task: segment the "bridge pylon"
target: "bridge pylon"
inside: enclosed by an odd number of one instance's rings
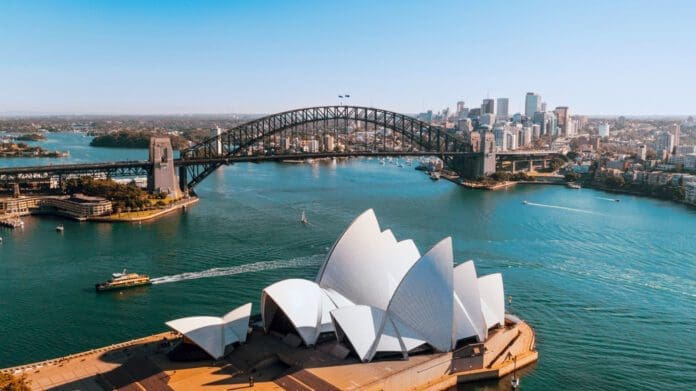
[[[153,166],[148,176],[148,191],[155,193],[165,194],[170,197],[177,198],[181,197],[182,192],[179,186],[179,181],[176,174],[174,163],[174,154],[171,141],[168,137],[152,137],[150,140],[149,159]]]

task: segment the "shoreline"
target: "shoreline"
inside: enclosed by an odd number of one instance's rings
[[[458,384],[505,377],[538,361],[535,331],[530,325],[510,315],[503,327],[492,328],[486,342],[473,342],[447,353],[431,352],[411,355],[405,360],[401,357],[374,361],[365,363],[355,358],[332,354],[333,342],[321,343],[312,348],[290,346],[282,336],[265,332],[256,325],[251,325],[246,343],[237,346],[224,357],[216,360],[210,358],[197,361],[171,361],[166,354],[181,341],[182,335],[174,331],[168,331],[56,358],[4,368],[0,368],[0,372],[27,377],[32,389],[114,389],[124,387],[182,390],[195,389],[229,390],[230,384],[239,384],[246,388],[250,377],[255,379],[254,389],[267,390],[289,389],[298,390],[327,390],[350,389],[380,390],[389,389],[446,390]]]
[[[119,217],[119,214],[115,214],[108,216],[100,216],[87,218],[87,221],[98,222],[107,222],[111,223],[122,222],[140,222],[152,220],[166,215],[173,212],[181,209],[185,210],[191,205],[197,204],[200,200],[197,196],[192,196],[192,197],[174,202],[174,205],[169,206],[166,208],[144,216],[126,217]],[[131,213],[140,213],[138,212],[128,212]]]
[[[24,216],[52,216],[81,222],[85,221],[103,223],[126,223],[141,222],[153,220],[163,217],[178,210],[185,210],[190,206],[194,205],[200,201],[199,197],[195,196],[191,196],[174,202],[168,206],[160,209],[136,212],[124,212],[125,217],[121,217],[118,213],[106,216],[83,217],[61,212],[49,211],[42,210],[38,208],[34,209],[29,209],[20,213],[9,215],[0,215],[0,221],[9,220],[13,218],[20,218]],[[142,216],[137,216],[127,217],[128,214],[133,214],[142,213]]]

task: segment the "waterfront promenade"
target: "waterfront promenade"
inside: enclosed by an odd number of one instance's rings
[[[223,390],[248,388],[250,378],[254,379],[254,389],[267,390],[329,391],[338,390],[445,390],[459,383],[503,377],[538,360],[533,329],[523,322],[515,324],[510,322],[505,328],[493,330],[485,344],[473,344],[448,353],[434,353],[414,355],[405,360],[399,358],[378,360],[364,364],[355,358],[338,358],[333,353],[335,342],[320,343],[316,348],[295,348],[283,342],[282,338],[274,334],[267,335],[257,328],[250,334],[246,344],[239,346],[224,359],[193,362],[171,362],[165,354],[171,347],[180,341],[181,336],[173,332],[165,332],[127,342],[43,362],[4,369],[8,373],[27,376],[34,390],[107,390],[114,389],[137,390],[190,390],[194,389]]]

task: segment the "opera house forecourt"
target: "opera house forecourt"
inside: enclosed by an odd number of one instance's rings
[[[445,238],[422,255],[411,239],[398,241],[390,230],[382,230],[373,211],[368,209],[350,225],[330,250],[314,281],[302,279],[281,279],[262,290],[259,315],[252,316],[252,303],[247,303],[221,316],[194,316],[165,322],[173,331],[44,363],[39,371],[27,366],[12,369],[25,374],[38,386],[53,374],[77,373],[68,369],[76,365],[83,369],[72,380],[63,375],[64,383],[51,385],[72,389],[79,385],[110,389],[132,386],[138,389],[229,389],[236,384],[261,389],[321,390],[364,389],[385,390],[420,389],[427,390],[446,389],[462,382],[498,378],[511,374],[514,385],[518,369],[537,360],[533,330],[522,320],[505,312],[505,297],[501,273],[478,276],[473,260],[455,266],[451,238]]]

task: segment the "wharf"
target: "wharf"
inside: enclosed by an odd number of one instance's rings
[[[524,322],[509,317],[505,327],[491,330],[486,343],[474,343],[448,353],[428,353],[412,355],[406,360],[399,358],[385,358],[362,364],[356,357],[340,358],[332,354],[336,341],[324,342],[313,348],[293,347],[283,342],[282,336],[267,334],[257,328],[253,329],[245,344],[239,346],[223,359],[192,362],[172,362],[166,355],[172,345],[180,340],[181,336],[174,332],[167,332],[58,359],[1,370],[16,375],[26,375],[32,388],[38,390],[110,390],[114,389],[135,390],[185,390],[198,389],[221,390],[248,389],[250,376],[254,379],[254,390],[280,390],[287,389],[304,391],[323,390],[443,390],[464,382],[500,378],[538,360],[533,329]]]

